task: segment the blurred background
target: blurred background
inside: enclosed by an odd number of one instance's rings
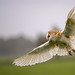
[[[65,22],[67,18],[67,15],[71,9],[75,6],[75,1],[73,0],[0,0],[0,74],[3,75],[26,75],[24,74],[29,75],[61,75],[74,75],[75,63],[75,55],[71,56],[69,56],[61,57],[57,56],[52,59],[51,60],[41,64],[37,64],[33,66],[23,67],[18,67],[13,65],[12,63],[14,59],[25,54],[30,51],[34,48],[42,44],[47,41],[45,37],[47,32],[50,30],[54,30],[52,29],[63,31],[65,26]]]

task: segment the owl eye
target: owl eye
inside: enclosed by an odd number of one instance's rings
[[[49,33],[48,35],[48,39],[50,37]]]
[[[50,34],[47,34],[46,37],[47,40],[49,40],[50,36]]]

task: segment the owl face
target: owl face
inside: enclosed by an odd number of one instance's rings
[[[56,30],[51,30],[53,31],[48,31],[47,36],[46,34],[46,39],[50,41],[52,40],[56,40],[61,34],[62,33]]]
[[[48,33],[47,33],[46,38],[48,41],[51,35]]]
[[[51,33],[52,34],[48,33],[47,32],[46,39],[50,41],[51,40],[54,38],[54,35]]]

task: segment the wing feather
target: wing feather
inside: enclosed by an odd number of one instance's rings
[[[66,48],[63,49],[59,48],[58,51],[57,55],[62,56],[68,55],[68,52]]]
[[[15,59],[13,63],[18,66],[24,66],[33,65],[37,63],[41,63],[47,61],[57,54],[57,55],[62,56],[69,54],[68,53],[66,49],[61,49],[58,47],[51,47],[49,46],[49,42],[46,42],[46,43],[36,48],[30,52],[23,56],[19,58]],[[48,47],[48,48],[47,49],[47,47]]]
[[[71,10],[68,15],[67,18],[66,25],[64,31],[61,33],[64,34],[66,36],[74,36],[75,34],[75,8],[71,9]]]
[[[66,36],[71,36],[70,40],[69,38],[70,42],[70,45],[73,50],[75,50],[75,7],[72,9],[71,10],[68,15],[67,18],[66,25],[64,31],[61,33]]]
[[[33,65],[37,63],[41,63],[46,61],[50,59],[55,55],[57,54],[52,51],[54,50],[56,52],[53,48],[52,50],[50,46],[49,47],[49,42],[46,42],[46,43],[34,49],[30,52],[23,56],[19,58],[15,59],[13,63],[18,66],[24,66]]]
[[[75,7],[72,9],[71,9],[67,16],[67,18],[75,17],[75,12],[74,14],[75,8]]]
[[[71,47],[74,51],[75,49],[75,36],[72,36],[70,40],[71,44]]]

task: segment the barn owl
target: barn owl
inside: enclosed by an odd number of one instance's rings
[[[52,58],[54,58],[52,57],[56,55],[60,56],[64,56],[70,54],[68,55],[72,55],[72,51],[73,52],[75,53],[75,8],[74,8],[72,9],[71,9],[67,17],[66,24],[64,31],[60,32],[62,31],[54,30],[48,31],[47,35],[46,36],[46,37],[48,41],[45,43],[35,48],[30,52],[21,57],[18,58],[14,60],[13,64],[17,65],[18,66],[24,66],[33,65],[37,63],[40,63],[45,62],[51,59]]]

